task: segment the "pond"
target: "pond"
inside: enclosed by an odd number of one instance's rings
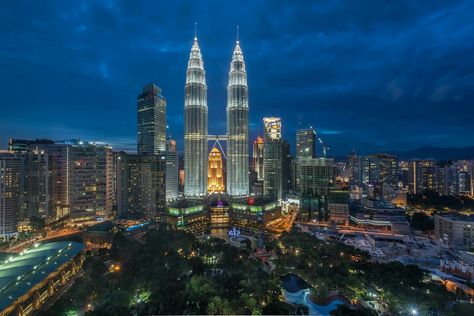
[[[325,316],[329,316],[331,311],[335,310],[339,305],[344,304],[341,300],[335,299],[327,305],[319,305],[312,302],[309,297],[310,291],[310,286],[301,278],[295,274],[288,274],[282,278],[282,282],[283,292],[285,299],[286,303],[297,304],[301,304],[307,306],[309,310],[309,315]]]

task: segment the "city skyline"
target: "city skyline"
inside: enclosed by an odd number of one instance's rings
[[[0,316],[19,315],[389,315],[474,315],[474,89],[474,0],[457,0],[453,2],[375,1],[172,1],[79,0],[72,2],[53,0],[42,3],[19,1],[0,5],[0,209]]]
[[[184,74],[193,31],[193,23],[197,20],[200,43],[206,59],[209,90],[209,122],[217,122],[208,128],[211,134],[225,134],[225,112],[228,59],[233,49],[236,25],[240,25],[250,82],[249,142],[262,134],[261,118],[268,115],[282,116],[283,136],[295,149],[295,133],[303,119],[302,127],[312,125],[331,149],[329,156],[343,156],[354,149],[362,153],[413,149],[424,146],[459,147],[473,145],[470,137],[474,132],[470,119],[474,113],[470,107],[474,98],[469,88],[473,82],[472,44],[467,40],[474,28],[469,12],[473,12],[471,2],[459,1],[445,5],[396,3],[375,14],[373,6],[330,5],[274,4],[266,6],[259,2],[236,8],[230,15],[220,3],[166,5],[166,10],[153,10],[153,4],[133,7],[118,3],[98,4],[77,3],[68,7],[58,3],[49,6],[22,8],[22,4],[11,4],[4,12],[2,39],[2,102],[7,105],[0,120],[0,147],[5,148],[9,138],[78,138],[107,142],[116,150],[133,150],[136,146],[134,113],[137,95],[145,84],[153,82],[162,88],[168,102],[168,116],[169,134],[177,140],[178,152],[184,152],[184,119],[182,109]],[[114,25],[123,35],[126,40],[113,36],[110,25]],[[182,11],[177,20],[166,18],[167,9],[170,13]],[[18,9],[23,12],[23,19],[14,19]],[[251,8],[255,14],[247,16],[244,10]],[[278,23],[270,19],[270,15],[279,15]],[[295,17],[302,23],[293,24]],[[36,48],[26,50],[26,44]],[[445,111],[453,107],[458,111]]]

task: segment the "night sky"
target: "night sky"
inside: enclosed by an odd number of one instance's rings
[[[168,120],[170,134],[177,139],[179,150],[183,147],[184,82],[187,62],[193,38],[194,22],[198,22],[198,35],[207,73],[210,134],[225,134],[226,84],[234,42],[236,25],[240,25],[240,39],[248,72],[251,139],[262,133],[262,117],[267,116],[282,116],[285,138],[294,146],[296,128],[312,124],[330,149],[330,155],[343,155],[353,150],[362,153],[413,149],[424,146],[457,147],[474,145],[474,1],[234,1],[174,1],[1,1],[0,9],[0,148],[6,148],[8,138],[49,138],[57,140],[75,138],[107,142],[117,149],[136,150],[136,97],[143,85],[153,81],[160,86],[168,102]]]

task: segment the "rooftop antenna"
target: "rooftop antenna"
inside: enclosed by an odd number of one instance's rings
[[[236,29],[236,43],[239,43],[239,27],[237,24]]]
[[[195,22],[194,25],[194,39],[196,42],[197,38],[197,22]]]

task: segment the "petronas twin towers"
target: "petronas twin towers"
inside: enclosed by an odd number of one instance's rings
[[[184,193],[188,197],[207,195],[208,133],[207,87],[203,60],[196,36],[191,50],[186,74],[185,97],[185,180]],[[230,68],[227,92],[227,182],[226,188],[229,195],[236,196],[248,195],[249,191],[248,162],[248,94],[247,77],[243,55],[238,39],[233,52]]]

